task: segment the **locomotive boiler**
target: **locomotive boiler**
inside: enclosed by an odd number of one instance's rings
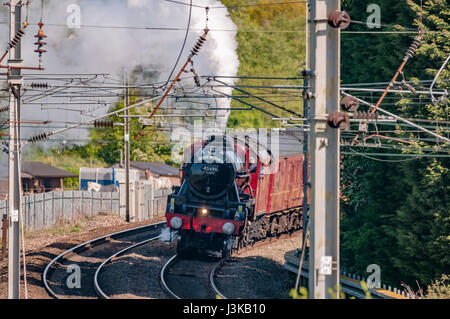
[[[178,236],[177,250],[180,254],[191,248],[201,249],[219,252],[225,257],[230,256],[232,252],[263,238],[297,230],[301,225],[301,211],[303,199],[302,177],[303,155],[303,134],[298,132],[276,132],[267,137],[264,144],[256,137],[251,137],[244,134],[236,135],[213,136],[207,140],[196,142],[185,150],[181,176],[181,187],[175,187],[168,199],[166,211],[167,226]]]

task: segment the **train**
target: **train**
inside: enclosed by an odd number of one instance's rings
[[[262,239],[299,230],[302,226],[302,207],[309,204],[309,194],[304,202],[303,181],[304,162],[303,143],[303,133],[295,130],[270,132],[265,138],[243,134],[213,135],[206,139],[195,142],[184,150],[183,164],[180,173],[181,182],[179,187],[173,187],[173,193],[169,195],[165,214],[168,227],[177,239],[177,253],[181,254],[192,249],[211,251],[221,254],[223,258],[229,257],[233,252]],[[309,164],[306,171],[309,175]]]

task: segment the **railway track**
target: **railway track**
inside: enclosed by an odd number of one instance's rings
[[[200,256],[196,259],[189,259],[183,258],[178,255],[174,255],[162,268],[160,274],[160,280],[163,287],[171,297],[178,299],[214,299],[219,298],[224,299],[228,299],[218,288],[215,282],[216,273],[230,258],[217,260],[209,256]],[[298,230],[289,234],[283,234],[277,237],[269,238],[256,242],[252,245],[247,246],[239,250],[238,254],[241,254],[250,249],[270,244],[274,240],[286,238],[298,233]]]
[[[94,275],[94,288],[98,296],[103,299],[110,299],[108,295],[104,292],[99,283],[99,274],[103,271],[105,266],[111,262],[116,258],[128,252],[133,249],[146,244],[152,241],[156,240],[160,238],[160,235],[153,237],[137,243],[128,247],[125,248],[114,254],[105,260],[97,269]]]
[[[167,223],[162,222],[126,230],[97,238],[78,245],[60,254],[49,263],[45,269],[42,276],[43,283],[48,293],[56,299],[75,298],[98,298],[109,299],[108,294],[102,288],[99,278],[101,273],[105,271],[105,267],[120,256],[138,247],[160,238],[160,231]],[[218,298],[227,299],[219,290],[215,283],[216,273],[227,260],[209,256],[193,256],[193,258],[185,258],[175,255],[163,266],[160,272],[160,281],[163,288],[171,297],[178,299],[214,299]],[[79,268],[80,282],[80,287],[70,287],[68,280],[75,268]],[[269,239],[255,243],[255,245],[244,248],[242,252],[253,247],[269,243],[274,239]]]
[[[214,281],[216,270],[224,263],[226,259],[221,259],[217,262],[217,257],[205,256],[198,256],[197,259],[190,259],[181,257],[175,254],[162,268],[160,274],[160,280],[163,287],[170,296],[176,299],[214,299],[218,298],[227,299],[218,289]]]
[[[159,238],[161,228],[165,226],[166,222],[161,222],[122,231],[97,238],[76,246],[66,251],[59,255],[50,262],[45,269],[42,276],[43,283],[48,293],[53,297],[57,299],[72,298],[103,298],[107,297],[98,284],[98,275],[105,265],[119,255],[131,249]],[[78,270],[79,277],[79,286],[76,285],[77,281],[68,282],[72,272],[75,277]]]

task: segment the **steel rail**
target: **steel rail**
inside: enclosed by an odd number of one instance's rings
[[[180,297],[173,292],[169,287],[165,279],[165,275],[166,271],[170,265],[174,263],[180,259],[180,258],[177,254],[173,256],[165,263],[160,272],[160,280],[161,284],[166,291],[167,292],[174,298],[177,299],[181,299],[181,297]]]
[[[176,254],[170,258],[162,268],[160,274],[160,280],[161,284],[166,292],[168,292],[173,298],[178,299],[183,299],[170,289],[170,288],[166,281],[165,276],[168,268],[176,263],[182,259],[178,254]],[[209,274],[210,287],[215,296],[218,296],[223,299],[227,299],[219,290],[215,284],[214,277],[215,277],[215,273],[218,268],[222,266],[226,259],[222,259],[214,265],[210,271]]]
[[[59,260],[64,257],[70,254],[88,249],[94,245],[103,242],[105,242],[107,238],[118,238],[123,237],[130,234],[142,232],[152,228],[157,228],[161,227],[167,223],[165,222],[161,222],[152,224],[141,226],[134,228],[121,231],[103,236],[82,243],[67,250],[56,257],[47,265],[43,272],[42,279],[44,286],[47,291],[52,297],[56,299],[60,299],[56,293],[51,289],[47,282],[47,278],[52,266]]]
[[[160,238],[161,236],[159,235],[154,237],[140,242],[132,245],[123,249],[116,253],[111,256],[104,261],[102,263],[97,269],[94,276],[94,288],[98,296],[103,299],[110,299],[108,295],[102,290],[98,282],[98,278],[99,274],[104,267],[104,266],[110,262],[115,258],[130,250],[143,245],[149,242],[154,241]]]
[[[214,278],[217,270],[221,267],[222,267],[226,260],[227,262],[228,258],[225,258],[218,262],[212,269],[209,276],[210,280],[211,287],[214,292],[216,296],[218,296],[222,299],[229,299],[224,295],[222,294],[216,285],[215,282]]]

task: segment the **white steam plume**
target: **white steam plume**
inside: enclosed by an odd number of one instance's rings
[[[33,72],[33,74],[50,73],[107,73],[120,80],[124,69],[130,72],[137,66],[143,66],[145,71],[158,71],[158,81],[165,81],[173,67],[180,50],[188,20],[189,6],[158,0],[44,0],[43,22],[48,44],[45,48],[48,52],[43,55],[44,72]],[[210,9],[208,27],[212,30],[208,35],[207,41],[198,56],[194,57],[194,66],[198,74],[203,75],[217,74],[233,76],[237,74],[239,63],[236,50],[235,32],[213,31],[219,29],[236,31],[236,27],[228,15],[227,9]],[[32,24],[27,29],[22,42],[22,53],[25,66],[37,66],[38,62],[34,36],[38,30],[36,23],[41,19],[40,0],[31,0],[29,8],[29,19]],[[23,105],[22,118],[28,120],[54,120],[79,121],[87,119],[78,113],[60,110],[44,111],[37,105]],[[205,26],[205,9],[193,7],[191,19],[191,30],[187,39],[185,48],[173,76],[178,72]],[[65,26],[70,13],[66,11],[70,4],[77,4],[81,9],[81,29],[70,29]],[[3,6],[0,10],[0,19],[7,24],[0,24],[0,44],[5,48],[9,38],[8,21],[8,7]],[[174,31],[132,29],[134,28],[97,28],[84,26],[170,27],[183,29]],[[192,4],[211,7],[224,6],[219,0],[194,0]],[[63,138],[87,138],[87,130],[75,130],[66,134]],[[29,136],[48,130],[41,129],[37,131],[25,126],[22,131],[22,136]],[[217,107],[222,108],[229,107],[230,100],[218,98]],[[223,130],[229,112],[222,112],[227,116],[218,124]],[[222,92],[231,95],[231,89],[222,89]],[[7,100],[1,100],[0,105],[7,104]],[[23,20],[27,13],[23,8]],[[190,0],[181,0],[188,4]],[[44,102],[53,100],[44,98]],[[101,112],[107,113],[105,107]]]

